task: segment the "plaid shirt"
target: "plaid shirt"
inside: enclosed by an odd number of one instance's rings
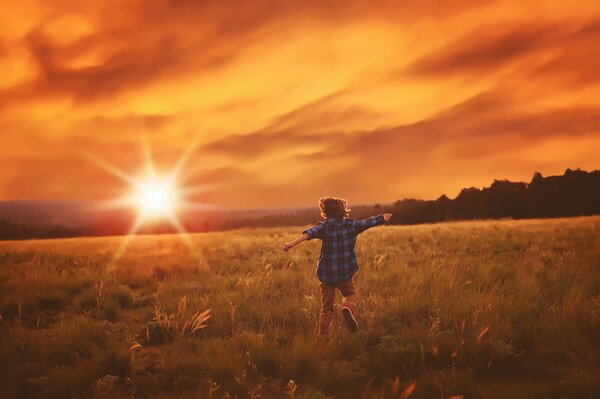
[[[318,238],[322,240],[322,244],[320,256],[318,261],[316,274],[320,281],[324,283],[336,283],[350,280],[354,274],[358,269],[357,261],[354,250],[357,235],[366,230],[375,226],[384,224],[384,219],[383,215],[379,215],[356,221],[353,219],[338,220],[331,218],[319,223],[313,227],[304,231],[308,236],[307,240]]]

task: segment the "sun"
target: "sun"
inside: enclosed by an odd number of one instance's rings
[[[145,224],[154,225],[156,221],[165,221],[176,231],[178,235],[199,260],[199,255],[192,239],[180,219],[181,213],[220,209],[215,205],[194,201],[192,196],[205,190],[204,185],[181,185],[193,175],[188,171],[184,174],[184,169],[194,153],[199,143],[198,138],[193,138],[189,145],[177,160],[171,170],[156,170],[149,143],[145,134],[141,134],[142,151],[145,161],[136,175],[131,175],[117,166],[92,153],[86,152],[80,153],[83,157],[105,170],[126,184],[128,189],[123,191],[123,195],[102,201],[98,206],[98,210],[126,209],[137,211],[129,230],[114,254],[111,264],[114,265],[124,252],[133,236],[141,232]]]
[[[193,175],[187,170],[184,174],[184,169],[194,153],[199,143],[198,138],[193,138],[185,150],[170,169],[160,171],[156,169],[149,143],[145,134],[140,134],[144,161],[138,170],[139,174],[133,175],[113,164],[92,153],[86,152],[81,153],[82,157],[102,168],[127,185],[128,189],[123,189],[123,195],[105,200],[98,204],[97,211],[119,209],[134,210],[137,214],[133,219],[130,228],[113,256],[112,265],[116,262],[125,251],[132,237],[143,231],[145,225],[153,226],[159,220],[158,226],[162,226],[163,221],[170,225],[195,256],[199,256],[193,241],[180,219],[181,215],[188,212],[220,209],[215,205],[194,201],[193,196],[206,190],[203,185],[189,185],[189,180]]]
[[[168,180],[149,179],[138,181],[135,185],[134,202],[140,214],[144,219],[153,218],[170,217],[177,211],[177,191],[175,186]]]

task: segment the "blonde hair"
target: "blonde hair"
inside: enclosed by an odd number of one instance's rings
[[[318,202],[320,210],[322,219],[332,218],[340,220],[349,216],[350,210],[347,206],[347,202],[345,199],[333,197],[321,197]]]

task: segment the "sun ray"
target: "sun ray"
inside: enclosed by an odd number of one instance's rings
[[[131,196],[125,196],[103,201],[97,204],[94,208],[96,210],[106,210],[121,209],[126,208],[131,206]]]
[[[226,209],[224,207],[212,204],[191,201],[181,200],[179,203],[179,208],[183,210],[196,211],[214,211]]]
[[[197,134],[192,140],[192,141],[181,156],[180,156],[168,177],[169,180],[172,181],[176,180],[180,175],[183,169],[187,163],[190,158],[196,150],[199,144],[199,137]]]
[[[201,258],[201,256],[194,243],[190,235],[185,228],[181,223],[177,217],[173,214],[168,219],[171,224],[177,231],[179,236],[187,247],[190,249],[190,253],[195,260],[199,262]]]
[[[96,164],[98,166],[127,183],[134,184],[135,182],[134,178],[116,166],[93,154],[88,152],[80,152],[80,155]]]
[[[190,187],[181,188],[180,191],[184,196],[188,196],[200,193],[207,192],[208,188],[204,186],[188,186]]]
[[[152,154],[150,143],[146,135],[147,134],[142,133],[141,136],[142,148],[147,178],[151,178],[152,179],[156,177],[156,170],[154,160]]]
[[[110,269],[113,268],[118,260],[123,254],[131,241],[137,233],[141,227],[143,223],[143,218],[138,216],[135,220],[130,229],[123,238],[120,244],[112,258],[108,268]]]

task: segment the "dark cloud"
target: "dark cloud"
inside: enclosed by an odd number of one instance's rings
[[[435,76],[447,76],[451,74],[469,74],[474,77],[478,77],[489,72],[494,72],[511,63],[529,56],[537,56],[540,52],[550,50],[559,54],[542,67],[537,69],[537,73],[561,73],[562,77],[569,79],[568,74],[582,71],[586,78],[597,79],[600,75],[597,69],[590,68],[580,61],[581,57],[572,58],[572,56],[586,51],[593,59],[598,58],[593,54],[589,54],[589,48],[600,46],[600,23],[598,19],[592,19],[584,23],[567,20],[559,22],[535,22],[508,27],[504,26],[480,26],[457,40],[414,62],[403,72],[412,75]],[[533,65],[539,61],[534,57]],[[525,75],[528,71],[522,71]],[[570,59],[575,62],[566,61]]]
[[[534,51],[556,39],[557,33],[554,26],[531,26],[527,25],[514,28],[506,32],[497,32],[494,27],[480,28],[467,34],[456,42],[451,43],[435,52],[418,60],[407,71],[415,74],[436,75],[490,70],[494,70],[508,62]]]
[[[337,1],[277,2],[269,0],[255,0],[247,2],[191,1],[172,0],[151,2],[141,1],[128,4],[102,4],[90,17],[98,21],[97,30],[67,45],[55,42],[43,33],[43,26],[36,26],[19,46],[26,45],[37,62],[40,71],[37,80],[0,92],[0,103],[4,104],[42,96],[68,96],[79,102],[91,101],[117,95],[149,84],[190,74],[209,73],[230,63],[243,53],[246,47],[279,34],[280,30],[289,28],[308,20],[329,24],[334,21],[341,23],[370,15],[387,15],[386,10],[399,19],[409,18],[413,15],[432,16],[462,11],[478,2],[467,0],[450,4],[433,2],[385,2],[374,8],[370,2],[356,1]],[[98,65],[80,68],[65,67],[69,60],[96,47],[110,54]],[[54,1],[46,5],[58,15],[69,11],[86,15],[85,7],[70,2]],[[0,43],[0,55],[7,48]]]
[[[0,93],[0,101],[8,102],[21,99],[48,97],[59,95],[71,97],[77,102],[89,101],[113,96],[122,92],[143,87],[149,83],[161,81],[178,73],[200,70],[207,71],[224,65],[234,57],[235,53],[233,49],[220,51],[214,48],[199,52],[200,48],[190,48],[173,37],[163,37],[142,46],[132,45],[115,50],[102,64],[80,68],[72,68],[64,66],[64,53],[63,49],[39,32],[33,32],[26,38],[26,44],[37,62],[40,72],[35,82],[28,82]]]
[[[550,80],[556,86],[583,88],[600,82],[600,53],[594,51],[590,51],[591,48],[600,48],[600,18],[585,25],[569,35],[565,37],[564,44],[559,52],[536,68],[532,72],[530,76],[533,79],[541,79]]]
[[[553,58],[534,70],[529,76],[533,79],[543,79],[547,81],[551,81],[557,86],[583,88],[588,87],[592,84],[596,84],[600,82],[600,55],[594,53],[590,53],[588,49],[581,49],[579,50],[569,50]]]

